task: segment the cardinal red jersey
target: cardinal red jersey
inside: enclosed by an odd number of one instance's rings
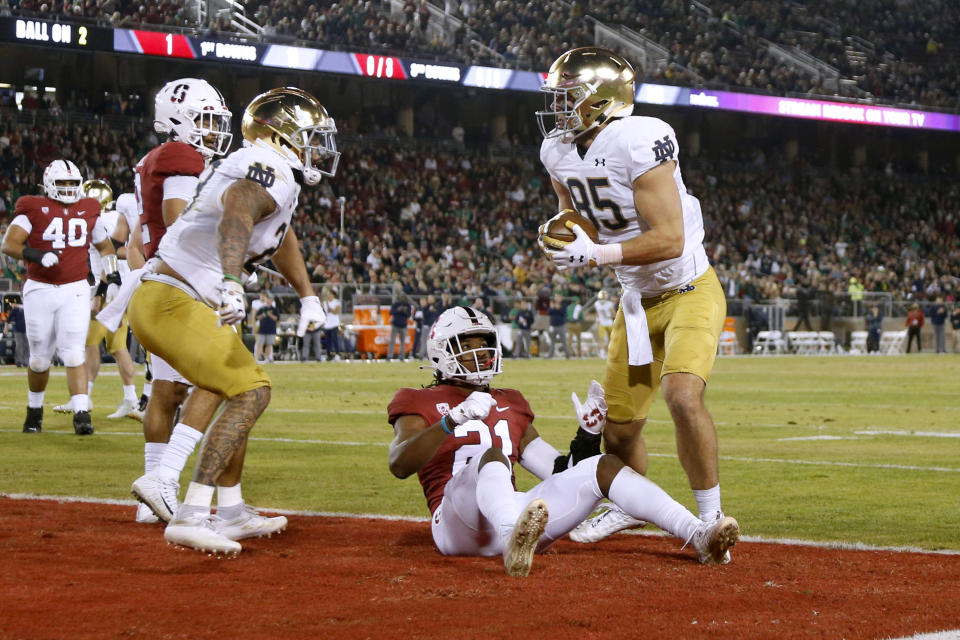
[[[48,268],[32,261],[26,261],[28,278],[35,281],[60,285],[78,281],[86,278],[89,271],[88,250],[95,225],[100,214],[100,203],[94,198],[82,198],[78,202],[68,205],[43,196],[23,196],[16,201],[15,216],[25,216],[27,223],[24,228],[29,226],[26,246],[44,251],[54,251],[59,257],[58,264]]]
[[[156,147],[140,160],[136,167],[136,195],[141,208],[140,220],[145,258],[149,259],[154,255],[167,227],[163,220],[162,209],[164,179],[173,176],[199,176],[205,168],[204,158],[194,147],[182,142],[171,141]]]
[[[480,455],[490,447],[500,448],[513,465],[517,462],[519,444],[534,418],[531,408],[520,392],[512,389],[490,389],[489,392],[497,402],[485,421],[472,420],[456,427],[453,434],[447,437],[434,456],[418,473],[419,479],[431,513],[439,506],[447,483],[453,475],[469,463],[473,457]],[[428,426],[437,422],[453,408],[465,399],[461,389],[443,384],[423,389],[402,388],[397,392],[388,407],[389,422],[392,426],[402,415],[419,415]]]

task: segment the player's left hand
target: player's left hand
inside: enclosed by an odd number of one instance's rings
[[[304,336],[308,327],[312,323],[318,323],[322,324],[325,320],[325,314],[318,296],[308,296],[300,299],[301,305],[300,317],[296,334],[299,338]]]
[[[552,259],[557,269],[562,271],[571,268],[586,266],[596,266],[595,258],[597,250],[597,246],[580,226],[567,220],[566,225],[577,236],[574,241],[564,244],[558,243],[543,235],[543,243],[548,256]]]
[[[217,288],[220,295],[220,304],[217,310],[220,320],[220,325],[233,325],[238,324],[246,317],[245,308],[246,300],[243,285],[233,280],[224,279]]]
[[[593,434],[600,434],[605,427],[608,409],[605,397],[605,392],[601,384],[593,379],[588,389],[586,401],[581,403],[576,392],[572,392],[571,398],[577,417],[579,426],[586,431]]]

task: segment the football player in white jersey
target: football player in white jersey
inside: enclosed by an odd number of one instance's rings
[[[218,508],[216,517],[211,516],[212,494],[230,459],[244,451],[248,433],[270,400],[270,381],[233,327],[245,318],[243,276],[268,256],[301,297],[300,335],[309,322],[324,320],[319,298],[314,295],[295,233],[289,228],[302,184],[316,185],[323,175],[334,176],[339,158],[334,139],[336,125],[319,101],[303,90],[285,86],[257,96],[246,109],[241,126],[245,146],[222,160],[215,161],[201,175],[195,196],[158,245],[157,262],[134,293],[129,308],[130,326],[145,348],[167,361],[195,386],[226,398],[221,415],[210,427],[187,493],[163,533],[168,542],[214,553],[237,554],[242,548],[236,540],[247,534],[232,521],[242,522],[245,505],[240,502],[236,514]],[[273,519],[276,532],[287,524],[283,516]]]
[[[544,137],[540,157],[551,178],[561,209],[573,209],[592,220],[600,234],[595,244],[579,226],[571,226],[577,238],[567,244],[540,236],[556,266],[562,270],[592,264],[613,266],[624,292],[611,335],[604,384],[609,405],[608,425],[604,434],[607,451],[616,454],[638,472],[646,473],[647,457],[642,431],[653,398],[660,385],[675,424],[679,458],[693,488],[701,519],[712,521],[721,517],[717,432],[703,399],[726,314],[725,296],[702,244],[704,233],[699,201],[686,191],[677,159],[679,151],[675,131],[658,118],[633,116],[634,72],[627,60],[611,51],[591,46],[567,51],[553,63],[541,91],[546,92],[545,109],[536,113]],[[584,523],[571,537],[583,541],[592,541],[640,523],[613,508]]]
[[[142,413],[137,410],[137,397],[135,387],[135,371],[133,362],[127,347],[127,321],[123,321],[117,331],[111,332],[94,318],[90,319],[86,342],[87,393],[90,397],[101,365],[99,345],[104,341],[108,352],[115,358],[122,383],[123,399],[115,412],[106,417],[116,419],[129,416],[142,421]],[[125,248],[131,221],[136,225],[139,217],[134,194],[123,194],[114,201],[112,188],[104,180],[92,179],[81,183],[81,196],[95,198],[101,205],[101,220],[105,230],[112,241],[118,258],[117,271],[121,278],[126,278],[130,271],[127,264]],[[94,278],[91,307],[94,314],[98,312],[107,297],[108,287],[113,286],[103,278],[100,253],[91,247],[89,252],[90,271]],[[54,407],[54,411],[67,414],[72,410],[69,403]],[[118,224],[120,218],[124,218],[124,223]]]

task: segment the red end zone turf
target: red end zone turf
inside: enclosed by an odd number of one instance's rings
[[[135,525],[132,506],[0,499],[0,637],[5,638],[295,638],[576,638],[886,638],[960,627],[960,555],[854,551],[743,542],[734,547],[734,563],[720,568],[697,565],[692,549],[680,550],[682,541],[661,537],[619,535],[593,546],[563,541],[536,560],[529,578],[508,578],[499,558],[445,558],[434,551],[425,522],[291,516],[289,530],[277,538],[243,541],[244,551],[232,561],[165,546],[160,525]]]

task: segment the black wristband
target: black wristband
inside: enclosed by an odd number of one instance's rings
[[[108,284],[105,280],[101,280],[98,285],[95,294],[95,296],[101,297],[105,297],[107,292]]]
[[[576,435],[570,444],[570,453],[574,466],[582,460],[601,454],[601,447],[602,435],[588,432],[579,426]]]
[[[40,249],[29,247],[25,247],[22,251],[22,259],[25,261],[31,261],[41,265],[43,256],[48,252]]]

